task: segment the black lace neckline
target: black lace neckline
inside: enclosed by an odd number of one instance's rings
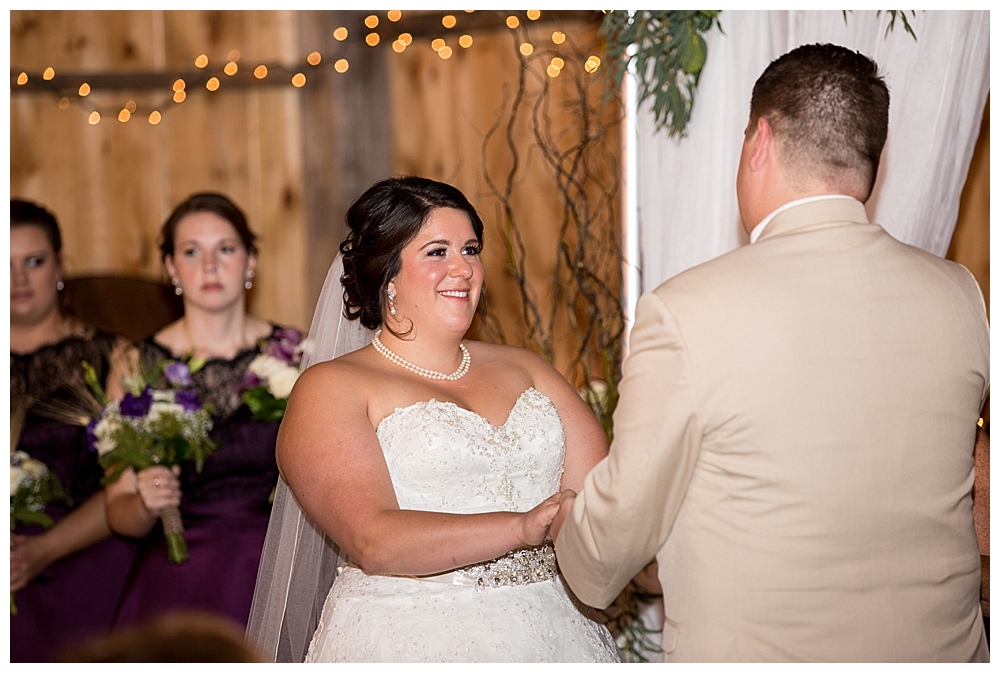
[[[265,340],[274,338],[275,333],[280,327],[273,323],[269,323],[271,329],[269,333],[250,346],[239,351],[231,358],[227,358],[220,356],[213,356],[205,359],[206,364],[218,362],[229,363],[236,362],[250,353],[257,353],[259,349],[259,342]],[[165,345],[156,340],[155,334],[147,339],[143,342],[161,351],[165,358],[163,359],[181,360],[185,358],[185,354],[178,355]]]
[[[86,324],[82,324],[70,334],[54,342],[44,344],[32,351],[21,353],[11,350],[10,354],[12,358],[27,360],[41,355],[48,351],[55,351],[66,348],[69,345],[76,342],[87,342],[91,341],[100,333],[104,336],[113,336],[102,332],[92,325]]]

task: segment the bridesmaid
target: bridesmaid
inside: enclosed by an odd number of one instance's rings
[[[45,508],[56,524],[48,530],[20,524],[10,535],[10,591],[15,592],[18,611],[10,620],[10,656],[12,662],[52,662],[61,648],[78,641],[105,634],[109,630],[134,554],[133,544],[112,537],[106,521],[97,455],[88,449],[86,431],[81,425],[53,421],[30,404],[41,401],[74,402],[68,388],[83,388],[82,361],[92,363],[103,383],[107,383],[110,353],[128,346],[124,339],[100,331],[60,311],[59,291],[62,287],[61,233],[55,217],[46,209],[28,201],[12,200],[10,224],[10,356],[12,423],[12,445],[46,464],[72,499],[72,507],[58,501]]]
[[[212,436],[220,448],[206,460],[200,475],[191,464],[174,471],[158,465],[136,472],[130,469],[105,489],[110,526],[118,533],[141,540],[141,550],[115,625],[135,624],[175,609],[201,609],[216,613],[245,629],[271,506],[270,497],[278,476],[274,453],[278,422],[256,421],[241,399],[242,383],[251,362],[262,352],[261,340],[279,340],[295,333],[246,314],[245,293],[251,288],[257,260],[256,239],[240,209],[223,195],[199,192],[178,205],[162,227],[161,253],[165,268],[184,304],[184,316],[139,344],[134,356],[145,368],[165,359],[180,359],[189,354],[208,361],[192,378],[202,401],[212,405],[214,412]],[[159,516],[165,508],[179,506],[191,559],[179,565],[170,563]]]

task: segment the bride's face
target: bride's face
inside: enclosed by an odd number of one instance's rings
[[[401,252],[401,271],[388,286],[395,295],[396,316],[387,316],[390,321],[395,318],[404,330],[412,320],[414,336],[426,330],[440,328],[464,334],[471,325],[483,286],[484,272],[480,257],[481,247],[468,216],[460,210],[449,208],[434,209],[417,235]]]

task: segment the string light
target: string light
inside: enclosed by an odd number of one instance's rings
[[[348,36],[348,32],[347,28],[343,27],[339,27],[332,32],[334,38],[339,41],[344,41]]]
[[[585,71],[592,74],[599,68],[600,64],[600,59],[596,56],[591,55],[587,60],[584,65]]]
[[[530,55],[533,51],[533,45],[527,42],[520,45],[519,50],[522,55],[526,56]]]
[[[207,55],[202,54],[198,56],[195,60],[195,66],[201,69],[206,68],[209,62]]]
[[[90,94],[91,88],[88,83],[84,83],[79,87],[78,93],[82,98]]]
[[[560,31],[554,31],[551,36],[552,42],[558,45],[563,44],[565,41],[566,37],[564,33]]]
[[[551,65],[560,70],[565,66],[565,62],[561,57],[556,56],[551,59]]]
[[[236,74],[238,70],[238,66],[236,62],[231,61],[226,64],[224,71],[226,75],[232,76]]]
[[[65,96],[60,98],[58,105],[59,110],[64,110],[68,108],[70,104],[70,100]]]
[[[173,98],[174,103],[182,103],[186,98],[186,92],[183,90],[179,90],[174,93]]]
[[[343,73],[348,70],[349,64],[346,59],[340,59],[335,62],[334,66],[335,70],[339,73]]]
[[[512,15],[507,17],[506,21],[506,25],[511,29],[517,28],[520,24],[519,19],[515,16]]]
[[[378,45],[380,40],[380,36],[376,33],[373,32],[368,34],[365,39],[366,43],[370,46],[373,47]]]
[[[308,63],[313,66],[317,66],[321,63],[322,57],[320,53],[315,51],[308,55],[307,60]]]
[[[305,85],[306,81],[306,76],[302,73],[296,73],[291,80],[292,83],[295,87],[300,88]]]
[[[392,22],[396,22],[401,19],[402,13],[400,10],[389,10],[387,14],[387,18]]]
[[[47,81],[52,79],[55,75],[55,70],[51,67],[47,67],[43,74],[43,79]]]
[[[119,113],[118,120],[123,123],[128,121],[132,115],[128,109],[122,109]]]
[[[218,78],[213,76],[206,83],[206,88],[210,91],[214,91],[218,90],[220,86],[220,82]]]
[[[227,54],[227,59],[234,62],[239,60],[241,56],[240,51],[235,49],[231,51]]]
[[[155,110],[150,113],[148,120],[151,125],[156,125],[161,121],[162,117],[160,112]]]
[[[468,48],[472,46],[473,42],[473,39],[471,35],[466,34],[459,37],[459,45],[464,48]]]
[[[398,36],[398,41],[402,42],[404,45],[409,46],[412,42],[412,35],[406,31]]]
[[[527,15],[528,19],[534,21],[539,19],[541,12],[538,10],[527,10]]]
[[[254,76],[258,79],[262,79],[266,77],[268,73],[267,67],[263,65],[259,65],[254,71]]]
[[[135,112],[137,108],[136,104],[134,100],[130,100],[126,103],[125,108],[130,114]]]
[[[185,80],[181,79],[177,79],[173,84],[173,91],[177,92],[178,91],[184,91],[186,86]]]
[[[444,16],[441,21],[443,26],[447,29],[451,29],[456,25],[457,21],[454,16],[449,14]]]
[[[562,70],[554,65],[550,64],[546,69],[546,73],[553,78],[558,77]]]
[[[23,85],[27,83],[28,81],[28,76],[25,72],[21,72],[18,76],[17,80],[17,84],[19,85]]]
[[[437,52],[440,57],[445,60],[449,58],[452,54],[452,49],[448,46],[444,46]]]
[[[397,39],[397,40],[392,43],[392,49],[397,53],[402,53],[406,48],[406,44],[401,41]]]
[[[431,43],[432,49],[436,52],[440,52],[446,45],[445,40],[441,38],[435,38]]]
[[[375,15],[369,15],[364,19],[364,23],[367,28],[372,29],[376,28],[379,23],[379,18]]]
[[[98,124],[100,121],[100,114],[96,111],[94,111],[89,115],[88,120],[89,124],[94,125]]]

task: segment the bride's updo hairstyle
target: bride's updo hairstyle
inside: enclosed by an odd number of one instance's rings
[[[475,209],[461,192],[451,185],[416,176],[403,176],[383,180],[373,185],[350,206],[345,219],[350,232],[340,246],[345,271],[340,279],[344,289],[344,315],[350,320],[358,319],[364,327],[374,330],[382,324],[385,313],[386,291],[388,284],[401,271],[401,252],[420,230],[434,209],[451,208],[464,212],[469,218],[481,247],[483,240],[483,223]]]

